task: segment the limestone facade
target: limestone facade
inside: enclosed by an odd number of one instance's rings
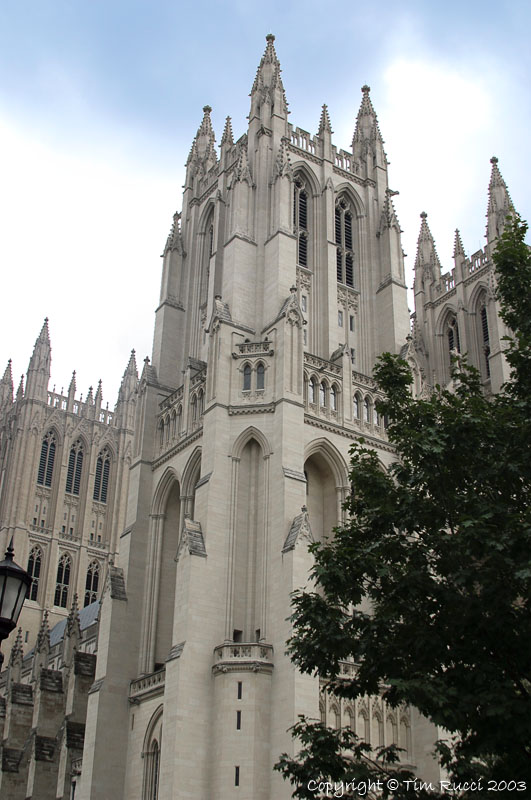
[[[487,249],[467,259],[457,236],[454,271],[444,276],[424,214],[415,268],[416,317],[410,334],[400,230],[388,181],[388,164],[369,88],[364,86],[350,152],[335,147],[327,107],[323,106],[316,136],[291,125],[278,59],[271,34],[253,82],[247,132],[235,142],[229,117],[217,152],[208,105],[189,153],[181,212],[176,212],[164,250],[160,300],[156,315],[152,360],[146,358],[138,384],[132,363],[121,400],[122,417],[104,430],[113,433],[117,480],[108,553],[113,555],[100,611],[97,662],[88,700],[81,776],[77,780],[76,799],[171,800],[240,797],[244,800],[288,800],[292,790],[272,768],[281,752],[294,750],[288,729],[301,713],[334,725],[350,725],[373,745],[397,743],[425,781],[439,778],[430,751],[438,732],[413,709],[388,709],[378,697],[342,704],[324,693],[318,677],[299,675],[285,653],[291,592],[307,583],[311,560],[307,543],[325,539],[344,517],[343,504],[348,495],[349,446],[362,435],[376,450],[384,469],[394,457],[375,407],[377,392],[371,373],[375,358],[384,351],[400,353],[412,364],[418,394],[449,380],[450,350],[467,351],[484,375],[485,391],[497,391],[507,371],[499,345],[504,330],[497,316],[491,250],[511,203],[496,163],[492,165]],[[54,412],[42,389],[38,406],[42,417],[33,435],[28,424],[19,425],[20,437],[33,441],[33,474],[24,474],[25,508],[33,508],[38,453]],[[68,438],[56,424],[62,447],[62,481],[66,480],[70,450],[81,434],[67,400]],[[91,526],[86,523],[79,546],[89,551]],[[102,424],[86,410],[82,419],[100,433]],[[31,526],[26,522],[16,534],[31,543]],[[93,473],[104,437],[91,450]],[[355,667],[344,663],[345,677]]]

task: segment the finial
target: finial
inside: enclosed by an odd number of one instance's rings
[[[134,356],[136,355],[136,352],[134,348],[131,351],[131,355]]]
[[[8,365],[11,365],[12,363],[12,361],[10,357],[8,360]]]
[[[425,220],[427,217],[428,216],[426,212],[424,210],[420,215],[421,219]]]
[[[491,157],[490,162],[492,164],[497,164],[498,162],[498,158],[496,156],[492,156],[494,157]]]
[[[295,294],[297,290],[297,287],[294,285],[293,284],[290,288],[290,292],[293,294]]]
[[[44,320],[44,321],[46,325],[49,321],[48,316],[47,318],[46,316]]]
[[[275,35],[271,33],[268,33],[266,36],[266,41],[269,42],[274,42],[275,40]]]
[[[212,107],[208,105],[205,105],[203,108],[203,112],[205,113],[209,113],[209,115],[212,111]]]
[[[361,88],[361,90],[364,95],[368,95],[370,92],[370,86],[369,86],[366,84],[364,84]]]

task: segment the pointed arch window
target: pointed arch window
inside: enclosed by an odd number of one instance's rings
[[[480,309],[480,314],[481,336],[483,348],[485,373],[487,378],[490,378],[490,365],[489,361],[490,353],[490,342],[488,322],[487,309],[484,301]]]
[[[265,385],[265,368],[263,363],[259,362],[257,366],[256,377],[256,386],[257,390],[263,390]]]
[[[38,597],[39,582],[42,563],[42,551],[38,546],[34,546],[31,550],[29,555],[27,571],[32,580],[28,595],[28,599],[36,601]]]
[[[51,487],[52,481],[56,447],[56,442],[55,435],[50,431],[45,436],[42,441],[38,472],[37,483],[47,487]]]
[[[83,463],[84,450],[82,441],[78,439],[70,449],[66,485],[66,492],[71,494],[78,495],[80,494],[81,479]]]
[[[68,601],[68,591],[70,582],[71,570],[71,558],[66,554],[62,554],[59,560],[57,571],[54,605],[66,608]]]
[[[311,378],[309,385],[309,403],[314,404],[316,403],[317,395],[317,384],[315,378]]]
[[[106,503],[108,490],[111,458],[108,449],[104,448],[98,456],[96,464],[93,499],[102,503]]]
[[[330,406],[332,411],[336,412],[337,410],[337,389],[335,385],[334,384],[331,388],[330,393]]]
[[[294,230],[297,240],[297,264],[304,267],[308,267],[309,262],[308,257],[308,236],[309,232],[308,219],[308,192],[305,184],[300,175],[296,175],[294,182]]]
[[[319,394],[320,400],[320,406],[322,407],[326,407],[327,392],[327,388],[325,383],[324,382],[320,384]]]
[[[372,423],[372,406],[370,398],[366,397],[364,401],[363,410],[364,418],[364,422],[368,424]]]
[[[89,564],[87,572],[84,599],[84,606],[91,604],[97,600],[100,575],[100,564],[95,560]]]
[[[461,352],[459,330],[457,320],[454,316],[449,320],[447,334],[449,353],[455,350],[459,353]]]
[[[335,232],[336,254],[337,281],[350,287],[354,287],[354,261],[353,238],[353,217],[350,205],[343,196],[338,201],[335,210]]]
[[[246,364],[243,369],[243,391],[250,391],[251,387],[251,368],[250,364]]]
[[[354,399],[353,405],[354,417],[356,420],[360,420],[361,414],[361,399],[359,394],[355,394]]]

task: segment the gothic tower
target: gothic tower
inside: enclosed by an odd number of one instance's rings
[[[33,580],[19,622],[23,632],[22,642],[26,651],[33,645],[47,608],[51,625],[66,617],[75,593],[79,596],[83,607],[100,598],[108,563],[117,553],[127,495],[135,395],[138,381],[134,353],[130,359],[122,381],[117,405],[113,411],[103,404],[101,380],[94,395],[91,386],[84,400],[76,397],[76,381],[73,373],[67,393],[49,388],[51,353],[48,323],[45,319],[28,365],[25,383],[23,375],[15,399],[10,361],[0,382],[0,552],[4,552],[13,535],[16,561],[27,569]]]
[[[270,34],[252,86],[247,131],[235,142],[228,117],[218,153],[208,105],[188,156],[182,210],[175,214],[164,252],[160,302],[156,314],[152,360],[146,359],[139,384],[126,521],[120,539],[120,565],[112,568],[101,614],[96,680],[90,694],[80,794],[82,798],[160,798],[229,798],[237,785],[241,799],[268,800],[290,797],[290,789],[272,768],[280,753],[294,748],[287,730],[301,713],[368,727],[379,715],[381,744],[399,740],[421,767],[428,761],[416,742],[410,713],[394,718],[379,704],[329,708],[320,693],[319,679],[298,674],[285,653],[291,592],[306,583],[310,564],[307,543],[329,536],[340,519],[348,488],[349,445],[362,434],[376,449],[384,465],[393,459],[383,425],[374,408],[376,393],[370,370],[382,351],[399,352],[409,331],[400,230],[388,183],[387,159],[368,85],[364,86],[350,152],[334,146],[328,109],[323,105],[316,136],[288,122],[288,106],[273,38]]]

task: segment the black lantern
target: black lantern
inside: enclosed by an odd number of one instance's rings
[[[5,558],[0,564],[0,642],[7,638],[16,625],[31,582],[31,578],[28,573],[13,561],[13,538],[10,543],[5,554]],[[3,656],[0,651],[0,669],[3,662]]]

